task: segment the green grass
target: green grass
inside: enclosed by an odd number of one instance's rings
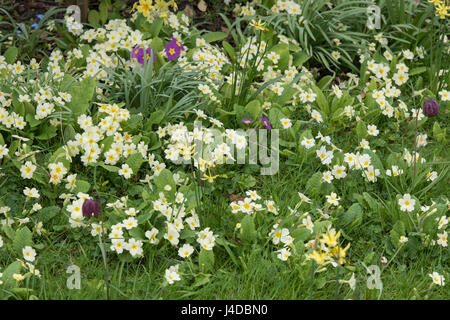
[[[146,249],[144,258],[130,262],[121,262],[115,254],[108,253],[108,268],[110,280],[110,299],[318,299],[377,299],[377,292],[366,287],[367,275],[363,271],[356,274],[357,282],[355,292],[346,283],[339,284],[337,296],[335,294],[335,280],[317,281],[317,276],[310,294],[310,264],[300,265],[291,260],[284,262],[276,258],[272,252],[271,245],[264,245],[261,241],[253,245],[239,244],[241,254],[236,265],[222,246],[216,245],[214,251],[216,260],[214,270],[209,273],[196,272],[195,277],[182,275],[182,280],[170,286],[162,286],[165,269],[175,263],[181,262],[181,258],[177,257],[174,249],[166,247]],[[85,235],[76,241],[70,233],[62,232],[54,234],[45,241],[45,249],[40,252],[37,267],[41,270],[42,278],[37,282],[28,284],[34,289],[34,294],[43,299],[106,299],[105,271],[97,239],[91,236],[86,230]],[[383,284],[382,299],[450,299],[449,290],[435,286],[430,289],[431,278],[427,275],[433,270],[444,271],[449,259],[443,248],[435,246],[431,249],[420,250],[414,258],[404,256],[402,250],[382,272],[381,277]],[[296,202],[297,185],[303,184],[306,177],[293,167],[282,166],[278,175],[257,178],[257,187],[264,199],[273,198],[279,206],[280,217],[286,213],[288,205],[292,207]],[[384,235],[370,232],[370,228],[362,227],[346,236],[352,239],[349,254],[349,265],[358,265],[360,261],[365,261],[367,265],[371,264],[381,265],[379,260],[382,255],[387,255],[384,250]],[[231,240],[239,243],[239,239],[232,236],[235,221],[226,207],[228,201],[225,196],[216,193],[213,197],[206,197],[202,205],[205,215],[201,215],[201,225],[211,227],[213,231],[219,228],[230,235]],[[65,272],[71,262],[81,268],[81,290],[69,290],[65,284],[69,275]],[[0,265],[2,269],[16,258],[12,256],[2,256]],[[368,226],[378,223],[376,217],[363,222]],[[370,261],[364,260],[372,251],[374,255]],[[346,271],[344,278],[349,280],[351,272]],[[336,269],[329,267],[327,273],[334,273]],[[271,224],[261,227],[270,231]]]

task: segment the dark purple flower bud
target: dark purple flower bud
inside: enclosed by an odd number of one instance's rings
[[[424,114],[428,117],[435,116],[438,114],[439,110],[439,105],[437,101],[433,99],[428,99],[430,100],[425,101],[423,105],[423,110]]]
[[[86,199],[83,204],[82,207],[82,212],[85,217],[89,218],[93,215],[97,218],[98,218],[99,206],[99,204],[97,200],[91,199]]]

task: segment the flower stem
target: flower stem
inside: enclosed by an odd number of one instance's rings
[[[310,287],[309,300],[312,300],[313,288],[315,265],[315,261],[313,259],[312,261],[311,267],[310,280]]]
[[[337,300],[338,295],[339,281],[339,265],[340,267],[339,263],[336,268],[336,276],[335,289],[335,293],[334,300]]]
[[[424,97],[422,96],[419,106],[419,107],[416,111],[416,118],[415,133],[414,150],[414,180],[416,176],[416,157],[417,151],[416,153],[417,147],[417,140],[418,122],[418,117],[420,109],[421,107],[422,109],[422,105],[423,99]]]
[[[101,223],[101,237],[99,233],[99,243],[105,268],[105,273],[106,295],[106,299],[109,300],[110,298],[109,291],[110,293],[110,287],[108,269],[108,262],[106,253],[105,242],[104,221],[104,219],[101,200],[100,197],[98,190],[98,184],[97,186],[96,176],[97,166],[95,166],[94,169],[94,184],[99,204]]]

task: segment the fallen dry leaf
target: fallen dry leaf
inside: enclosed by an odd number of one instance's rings
[[[185,10],[184,8],[184,13],[190,18],[192,18],[195,14],[195,12],[191,5],[186,5]]]
[[[200,11],[205,12],[207,8],[207,5],[205,1],[204,0],[200,0],[197,6]]]

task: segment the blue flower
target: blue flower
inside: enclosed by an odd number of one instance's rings
[[[37,14],[36,17],[40,20],[42,20],[44,16],[43,14]]]
[[[38,24],[37,23],[33,23],[31,26],[32,28],[37,29],[38,28]]]

